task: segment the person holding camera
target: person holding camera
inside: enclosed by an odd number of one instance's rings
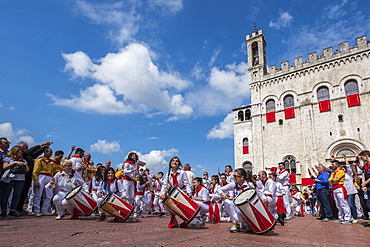
[[[12,190],[14,189],[10,207],[10,211],[7,217],[17,217],[16,210],[20,197],[25,180],[25,175],[29,170],[26,159],[24,161],[22,148],[19,146],[13,146],[9,152],[3,160],[3,167],[4,171],[9,173],[9,180],[3,183],[3,193],[1,199],[1,216],[4,217],[7,215],[7,203]]]

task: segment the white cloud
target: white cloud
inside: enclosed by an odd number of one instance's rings
[[[134,152],[138,154],[140,160],[146,163],[145,167],[149,169],[153,175],[158,172],[161,171],[165,173],[165,175],[168,169],[169,159],[167,161],[166,158],[171,158],[177,154],[178,150],[174,148],[171,149],[167,150],[153,150],[151,151],[147,154],[142,154],[141,152],[133,151],[131,152]]]
[[[346,6],[348,0],[342,0],[342,2],[338,4],[329,5],[328,7],[324,9],[324,12],[326,12],[323,17],[329,19],[337,19],[342,17],[346,14],[348,10],[348,6]]]
[[[146,138],[146,140],[156,140],[161,138],[158,137],[148,137],[150,138]]]
[[[368,13],[365,11],[358,11],[355,13],[343,10],[339,16],[334,16],[331,11],[333,7],[331,4],[322,14],[320,18],[312,21],[313,23],[309,25],[300,27],[299,29],[284,41],[288,48],[288,52],[282,55],[281,61],[284,61],[288,59],[292,61],[294,57],[302,56],[307,57],[309,53],[316,51],[318,55],[322,54],[322,50],[327,47],[333,47],[333,53],[338,47],[339,43],[346,41],[351,43],[355,43],[355,38],[359,37],[367,33],[370,28],[370,23],[368,20]],[[346,3],[344,0],[342,4]],[[328,19],[329,16],[332,19]]]
[[[20,129],[14,130],[12,124],[13,123],[7,122],[6,123],[0,124],[0,137],[5,137],[11,142],[13,142],[13,144],[16,144],[20,142],[21,141],[27,142],[30,146],[36,145],[36,141],[35,143],[34,138],[27,134],[29,131],[26,129]]]
[[[93,111],[105,114],[122,114],[136,112],[150,113],[157,112],[171,114],[179,116],[187,116],[191,114],[193,110],[178,92],[187,88],[192,84],[189,81],[182,79],[178,72],[169,72],[161,71],[152,61],[151,54],[146,46],[136,43],[132,43],[116,53],[110,53],[100,59],[95,64],[86,54],[79,52],[68,54],[63,54],[63,57],[66,61],[65,71],[70,73],[73,78],[89,78],[98,83],[81,91],[79,96],[74,95],[69,98],[60,98],[57,96],[49,94],[55,105],[67,106],[80,111]]]
[[[207,86],[200,88],[193,92],[188,93],[186,98],[193,103],[194,107],[199,115],[213,116],[225,113],[249,100],[250,93],[249,84],[248,65],[243,62],[237,64],[237,63],[226,65],[224,69],[213,67],[211,70]]]
[[[149,0],[148,2],[150,7],[154,8],[158,8],[161,10],[161,14],[163,15],[170,14],[175,14],[181,10],[182,10],[183,7],[182,0]]]
[[[234,117],[232,112],[225,117],[223,121],[215,126],[209,131],[207,135],[207,139],[219,139],[232,138],[233,136],[233,125]]]
[[[293,18],[288,12],[281,12],[279,17],[277,21],[276,22],[272,21],[270,21],[269,26],[270,27],[278,29],[281,29],[283,27],[287,27],[291,22]]]
[[[218,47],[220,48],[217,48],[213,51],[209,64],[210,67],[213,66],[218,57],[218,56],[222,50],[222,47]]]
[[[91,145],[90,146],[90,151],[93,152],[97,152],[105,154],[110,154],[116,152],[122,152],[121,148],[119,143],[115,141],[109,142],[105,140],[100,140],[100,138],[97,142]]]
[[[101,25],[105,25],[109,28],[108,36],[112,41],[116,42],[120,45],[134,40],[134,36],[138,33],[139,29],[139,25],[142,18],[140,14],[138,14],[137,9],[141,6],[140,2],[133,1],[127,2],[118,2],[110,4],[105,3],[103,4],[99,4],[89,3],[85,1],[77,1],[76,3],[77,11],[88,18],[95,24]]]

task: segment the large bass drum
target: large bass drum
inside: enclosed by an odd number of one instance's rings
[[[188,224],[196,217],[200,209],[200,206],[195,202],[189,198],[186,194],[176,187],[172,187],[168,192],[168,196],[163,200],[163,202],[172,212],[178,216],[185,222]]]
[[[83,214],[83,215],[88,216],[94,212],[98,206],[98,204],[88,193],[83,190],[81,186],[80,186],[73,188],[65,197],[65,199]]]
[[[258,196],[255,189],[250,188],[243,191],[234,199],[234,203],[239,209],[242,213],[254,232],[258,234],[262,234],[267,232],[271,230],[275,226],[276,222],[275,218],[271,214],[268,209],[262,202]]]
[[[123,222],[127,220],[134,210],[133,206],[117,196],[116,194],[110,193],[104,199],[100,204],[100,208],[116,218],[117,219]]]

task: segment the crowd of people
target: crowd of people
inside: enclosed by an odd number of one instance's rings
[[[257,176],[241,168],[233,171],[231,165],[226,165],[224,173],[219,173],[209,177],[206,171],[202,177],[196,177],[189,164],[183,165],[178,157],[174,157],[170,160],[166,175],[162,172],[152,175],[135,152],[129,153],[121,169],[113,168],[109,160],[102,164],[95,165],[90,155],[81,148],[72,147],[67,155],[60,150],[54,152],[51,148],[52,142],[45,142],[30,148],[24,141],[10,148],[10,142],[4,136],[0,140],[0,177],[1,217],[17,217],[23,214],[33,215],[37,217],[54,215],[56,220],[61,220],[69,213],[71,219],[78,219],[80,214],[66,197],[74,188],[79,187],[100,205],[111,194],[133,206],[133,213],[130,217],[145,217],[149,214],[161,216],[168,215],[170,220],[168,224],[168,228],[186,227],[190,224],[197,226],[208,222],[217,223],[223,221],[232,222],[230,232],[238,232],[242,228],[251,229],[244,214],[233,200],[249,189],[253,189],[269,213],[283,226],[285,221],[306,214],[319,215],[319,219],[325,222],[336,222],[344,224],[357,223],[359,216],[367,219],[370,202],[368,198],[370,182],[370,151],[363,151],[358,154],[356,161],[350,165],[345,156],[346,166],[341,167],[339,161],[333,159],[330,168],[320,164],[313,170],[309,170],[316,186],[309,186],[301,191],[296,185],[290,184],[290,175],[283,163],[279,163],[277,168],[269,171],[260,171]],[[176,187],[200,207],[191,222],[184,221],[178,224],[179,216],[176,212],[163,202],[168,197],[169,189]],[[108,213],[100,206],[92,215],[98,221],[105,221]]]

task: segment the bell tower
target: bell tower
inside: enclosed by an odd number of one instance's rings
[[[266,43],[264,35],[262,29],[258,30],[258,32],[256,28],[252,34],[246,35],[246,42],[248,61],[248,69],[250,77],[250,83],[262,80],[263,75],[267,74],[266,53]]]

